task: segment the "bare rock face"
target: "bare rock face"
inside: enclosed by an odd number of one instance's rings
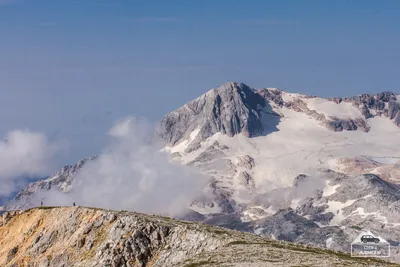
[[[389,119],[395,119],[395,118],[398,114],[400,111],[400,103],[392,101],[388,103],[388,115]]]
[[[238,161],[237,166],[240,167],[245,168],[249,170],[250,170],[255,167],[255,162],[253,158],[251,156],[247,155],[239,157],[238,156]]]
[[[387,117],[391,120],[398,126],[400,120],[399,116],[400,110],[400,104],[397,100],[396,94],[392,92],[382,92],[376,95],[368,94],[364,94],[353,97],[348,97],[343,99],[343,101],[352,103],[355,106],[359,108],[363,115],[367,119],[375,116],[371,114],[375,113],[378,116],[383,116]]]
[[[332,120],[328,120],[324,122],[325,126],[330,130],[336,132],[345,130],[348,131],[354,131],[358,129],[361,129],[362,131],[367,132],[370,130],[370,126],[362,119],[361,118],[357,119],[343,119],[333,118]]]
[[[158,130],[158,135],[170,145],[174,145],[181,141],[189,138],[192,131],[198,129],[199,131],[194,141],[192,141],[189,149],[197,146],[200,142],[218,132],[231,136],[241,133],[249,137],[260,134],[263,130],[263,126],[260,120],[259,110],[266,105],[265,100],[251,88],[244,84],[231,82],[223,85],[217,89],[212,90],[198,98],[188,103],[182,107],[168,114],[161,119]]]
[[[277,105],[277,106],[281,107],[285,106],[286,103],[283,100],[282,95],[282,91],[277,89],[275,89],[271,90],[266,88],[262,88],[257,91],[262,97],[269,101],[271,101]]]

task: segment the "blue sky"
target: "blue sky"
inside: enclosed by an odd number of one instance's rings
[[[341,0],[329,1],[268,1],[206,0],[198,1],[72,0],[0,0],[0,133],[3,137],[9,130],[25,128],[46,133],[50,138],[61,138],[70,141],[70,150],[66,160],[70,162],[98,152],[105,142],[105,133],[116,119],[129,115],[143,116],[153,121],[210,89],[228,81],[241,81],[252,87],[278,87],[284,90],[322,96],[344,96],[388,90],[400,92],[398,73],[400,69],[400,1]]]

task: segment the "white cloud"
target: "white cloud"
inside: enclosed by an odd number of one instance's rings
[[[50,172],[54,171],[55,164],[54,157],[63,147],[58,143],[51,143],[44,134],[25,130],[15,130],[8,133],[5,140],[0,141],[0,195],[7,195],[14,191],[17,183],[20,178],[35,177],[39,177],[49,175]]]
[[[154,126],[144,120],[130,117],[118,121],[108,133],[111,139],[109,144],[101,155],[94,161],[87,163],[75,178],[70,192],[66,194],[53,191],[45,195],[47,205],[70,205],[73,201],[80,205],[116,209],[133,210],[141,212],[177,215],[186,209],[191,200],[202,193],[207,181],[206,177],[187,167],[171,161],[167,153],[160,152],[160,148],[153,139]]]

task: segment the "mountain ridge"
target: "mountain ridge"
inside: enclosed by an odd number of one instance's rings
[[[133,266],[218,266],[227,264],[235,266],[294,266],[292,264],[326,266],[398,266],[400,265],[370,258],[353,258],[348,254],[306,246],[297,245],[290,243],[270,240],[258,236],[197,223],[176,220],[166,217],[122,211],[115,211],[81,207],[43,207],[24,211],[17,211],[5,214],[0,219],[0,263],[5,267],[30,265],[31,266]]]

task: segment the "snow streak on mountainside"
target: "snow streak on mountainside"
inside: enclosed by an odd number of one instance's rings
[[[208,175],[211,179],[204,191],[204,195],[188,203],[192,211],[185,218],[257,233],[279,239],[308,243],[345,250],[363,227],[375,231],[394,244],[400,239],[400,219],[397,214],[400,209],[400,198],[397,185],[400,181],[400,96],[390,92],[385,92],[374,95],[365,94],[353,97],[327,99],[286,92],[272,88],[255,90],[243,84],[231,82],[210,91],[163,117],[156,132],[167,144],[163,150],[171,154],[173,160],[198,170]],[[64,192],[76,174],[74,170],[61,179],[52,178],[31,185],[5,208],[28,207],[36,204],[29,202],[30,196],[39,190],[45,190],[52,186]]]

